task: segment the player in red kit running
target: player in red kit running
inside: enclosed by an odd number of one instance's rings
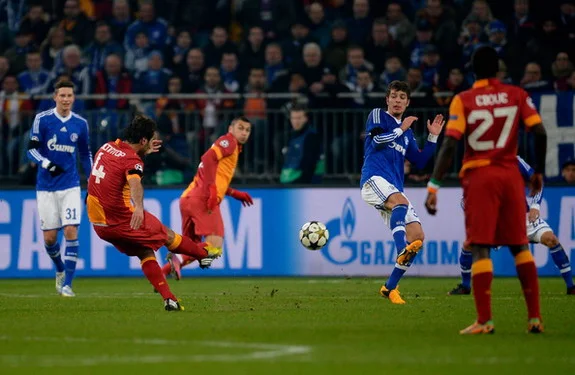
[[[156,130],[156,123],[148,117],[137,115],[125,131],[123,140],[118,140],[104,144],[95,155],[95,160],[88,183],[88,194],[86,200],[88,217],[99,237],[115,246],[119,251],[129,256],[136,256],[140,259],[143,272],[150,282],[163,298],[165,310],[184,310],[177,298],[173,295],[157,262],[154,252],[164,245],[173,253],[180,253],[200,259],[208,257],[213,258],[222,254],[216,249],[207,249],[207,244],[194,242],[189,238],[178,234],[163,225],[155,216],[144,210],[143,203],[143,187],[140,181],[144,171],[144,165],[141,158],[145,155],[159,150],[162,142],[153,138]]]
[[[180,207],[182,219],[182,233],[197,242],[204,240],[209,244],[208,249],[218,249],[220,253],[223,245],[224,229],[223,221],[219,206],[225,195],[230,196],[242,202],[243,206],[251,206],[254,202],[249,194],[233,189],[229,186],[234,174],[240,152],[243,144],[248,141],[251,130],[251,124],[246,117],[237,117],[229,124],[228,133],[218,138],[209,149],[203,154],[196,176],[180,197]],[[168,253],[169,264],[164,265],[163,271],[164,275],[172,274],[178,281],[181,277],[181,268],[197,259],[203,269],[210,266],[213,258],[200,259],[187,255],[183,255],[181,263],[177,256]]]
[[[493,276],[493,266],[490,256],[490,248],[508,245],[514,257],[518,276],[520,280],[528,311],[528,332],[539,333],[543,331],[541,319],[537,271],[533,256],[529,250],[526,232],[524,183],[517,163],[518,135],[520,122],[534,134],[536,162],[530,181],[532,196],[541,191],[545,165],[546,147],[546,133],[540,117],[527,93],[519,87],[503,84],[494,78],[498,71],[498,55],[492,47],[482,47],[477,49],[472,58],[473,69],[477,80],[472,88],[455,96],[450,106],[450,114],[445,137],[428,189],[429,193],[425,205],[429,213],[433,215],[437,212],[437,190],[453,158],[457,142],[465,136],[465,153],[460,175],[464,194],[465,208],[466,243],[471,246],[473,256],[472,273],[472,287],[478,316],[475,323],[459,332],[463,334],[494,333],[491,308],[491,287]]]

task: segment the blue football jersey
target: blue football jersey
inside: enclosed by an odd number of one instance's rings
[[[39,165],[37,176],[37,183],[36,187],[38,191],[58,191],[80,186],[77,164],[77,157],[80,156],[82,166],[87,176],[91,173],[92,157],[89,145],[89,130],[87,120],[72,112],[65,118],[56,113],[56,108],[36,114],[30,134],[30,147],[28,151],[28,158]],[[62,168],[65,172],[53,178],[48,170],[41,166],[51,162]]]
[[[360,187],[362,187],[368,179],[374,176],[382,177],[399,190],[403,192],[404,178],[404,160],[408,160],[419,168],[424,168],[436,149],[436,137],[430,137],[422,151],[419,148],[411,128],[404,132],[400,129],[401,122],[380,108],[376,108],[370,113],[366,122],[366,137],[364,143],[364,159],[361,176]]]

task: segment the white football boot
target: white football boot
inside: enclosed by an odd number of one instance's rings
[[[55,283],[55,287],[58,294],[61,294],[61,292],[65,279],[65,272],[63,271],[61,272],[56,272]]]

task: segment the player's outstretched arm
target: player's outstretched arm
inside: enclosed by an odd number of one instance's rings
[[[131,198],[134,204],[134,211],[131,218],[130,227],[134,230],[139,229],[143,222],[144,214],[143,200],[144,192],[140,177],[136,175],[128,175],[128,183],[130,190]]]

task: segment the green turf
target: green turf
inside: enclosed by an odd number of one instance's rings
[[[154,294],[144,278],[110,279],[80,279],[75,283],[76,299],[63,299],[54,293],[52,280],[0,280],[0,374],[168,374],[172,372],[184,374],[402,374],[500,374],[540,374],[551,369],[556,373],[573,373],[575,369],[575,296],[566,296],[562,279],[541,279],[542,303],[546,332],[542,335],[526,335],[526,315],[518,281],[514,279],[496,279],[494,283],[494,311],[497,334],[493,335],[466,337],[458,336],[458,330],[473,322],[474,310],[471,296],[446,297],[446,292],[457,284],[455,279],[407,278],[400,287],[408,304],[399,307],[377,296],[380,281],[373,279],[307,279],[241,278],[235,279],[189,278],[171,284],[187,310],[183,312],[164,312],[161,298]]]

